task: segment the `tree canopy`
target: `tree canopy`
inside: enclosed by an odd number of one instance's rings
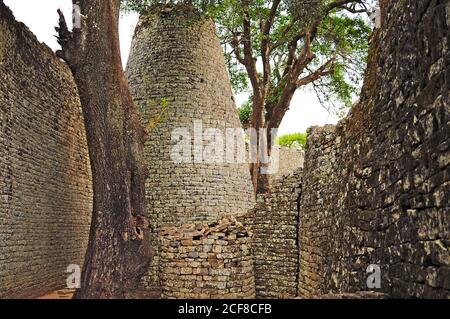
[[[251,73],[267,82],[267,101],[272,104],[278,101],[286,88],[288,77],[293,75],[289,72],[301,50],[306,45],[310,45],[310,49],[314,56],[298,76],[297,87],[307,86],[315,92],[324,107],[338,111],[351,105],[353,97],[358,93],[367,58],[368,40],[371,30],[367,17],[360,14],[368,11],[373,2],[372,0],[224,0],[212,1],[200,0],[186,1],[170,0],[166,1],[150,0],[122,0],[124,10],[144,13],[153,5],[164,3],[189,3],[205,14],[210,16],[215,20],[219,37],[223,46],[233,88],[235,93],[251,92]],[[246,42],[250,46],[250,55],[255,62],[255,72],[250,71],[244,62]],[[308,44],[307,33],[308,28],[315,33],[308,36],[312,42]],[[251,41],[246,40],[247,34]]]

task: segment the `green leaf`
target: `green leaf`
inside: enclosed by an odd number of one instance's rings
[[[303,149],[304,149],[306,144],[307,138],[307,133],[293,133],[291,134],[286,134],[281,136],[277,138],[276,143],[276,144],[287,147],[299,147]]]

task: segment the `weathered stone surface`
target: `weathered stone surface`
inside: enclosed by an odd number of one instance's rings
[[[57,58],[48,47],[39,43],[35,36],[22,24],[15,21],[13,15],[4,4],[0,2],[0,278],[0,298],[35,297],[66,286],[66,268],[71,264],[82,265],[88,238],[91,212],[92,195],[90,170],[83,119],[76,87],[68,67]]]
[[[271,187],[274,187],[277,182],[277,180],[283,178],[283,177],[293,173],[304,166],[304,150],[296,148],[291,148],[277,145],[273,147],[277,148],[278,156],[278,171],[274,174],[269,175],[269,182]]]
[[[300,169],[290,175],[281,177],[273,183],[270,193],[259,197],[254,211],[251,217],[252,221],[254,258],[256,293],[258,298],[297,298],[298,272],[298,229],[298,203],[301,192],[301,180],[302,170]]]
[[[306,298],[408,298],[449,298],[450,294],[450,142],[450,55],[449,44],[450,8],[444,0],[402,1],[383,0],[383,26],[373,34],[369,65],[361,98],[348,117],[338,125],[310,128],[304,168],[288,176],[282,173],[274,179],[270,194],[260,198],[253,213],[241,217],[250,229],[232,218],[219,220],[223,214],[242,215],[254,204],[247,165],[172,165],[168,154],[171,128],[191,125],[193,118],[202,119],[204,124],[219,128],[238,125],[221,51],[211,22],[186,11],[166,10],[141,21],[137,31],[128,73],[136,99],[144,114],[144,120],[165,119],[152,126],[147,152],[151,174],[147,189],[154,241],[159,249],[148,284],[163,285],[163,296],[167,298]],[[0,297],[33,297],[64,287],[67,264],[81,264],[88,234],[91,206],[91,180],[80,106],[69,70],[0,4]],[[381,291],[366,291],[367,267],[370,263],[381,266]],[[161,101],[167,97],[167,110]]]
[[[255,298],[255,287],[253,267],[253,255],[250,243],[252,234],[247,228],[233,217],[227,217],[211,225],[193,224],[186,224],[179,227],[162,227],[160,234],[160,255],[159,270],[161,278],[162,298],[214,299]],[[191,243],[191,246],[173,245],[173,241]],[[185,254],[183,248],[189,248],[195,253]],[[217,239],[215,235],[220,232],[224,232],[221,239]],[[207,246],[208,254],[197,253],[204,251]]]
[[[218,129],[225,135],[227,128],[239,128],[240,124],[222,51],[213,22],[184,6],[161,6],[140,20],[135,33],[127,69],[127,74],[134,100],[143,113],[143,120],[149,127],[150,132],[145,151],[149,167],[149,176],[146,188],[152,233],[152,240],[157,243],[157,234],[161,225],[169,224],[178,225],[191,222],[207,222],[216,220],[225,215],[243,215],[255,204],[249,169],[247,163],[175,163],[171,158],[171,151],[176,142],[171,139],[172,131],[177,128],[186,128],[194,138],[194,120],[201,120],[204,130],[209,128]],[[147,284],[151,286],[158,286],[158,247],[156,243],[156,254]],[[202,146],[208,145],[206,140]],[[192,139],[190,145],[194,146]]]
[[[369,291],[360,291],[362,292],[348,293],[327,294],[319,296],[318,295],[317,299],[390,299],[389,295],[382,293],[373,292]]]
[[[429,298],[450,297],[448,286],[450,227],[450,169],[449,165],[450,115],[450,33],[444,8],[446,1],[383,1],[384,19],[383,25],[372,37],[369,65],[361,98],[348,117],[336,126],[315,127],[310,129],[306,152],[300,212],[300,263],[299,296],[312,297],[332,292],[352,292],[366,290],[367,266],[377,263],[381,268],[381,290],[394,298]]]

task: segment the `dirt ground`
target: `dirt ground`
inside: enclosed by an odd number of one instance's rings
[[[62,289],[47,294],[36,299],[59,300],[63,300],[72,299],[73,295],[74,295],[75,291],[74,289]],[[129,294],[126,299],[160,299],[161,295],[160,291],[154,290],[147,290],[141,289]]]
[[[62,289],[64,290],[60,290],[52,292],[38,298],[36,299],[50,299],[54,300],[61,299],[70,299],[72,298],[75,291],[76,290],[70,289]]]

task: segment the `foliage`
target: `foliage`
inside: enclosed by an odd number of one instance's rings
[[[269,56],[270,68],[268,76],[270,85],[269,93],[267,99],[271,101],[278,101],[285,89],[287,69],[291,61],[289,50],[293,40],[298,40],[296,55],[300,54],[306,40],[300,38],[311,26],[313,20],[321,18],[315,38],[311,44],[311,50],[316,57],[305,67],[299,78],[305,77],[333,58],[333,72],[320,77],[317,80],[304,84],[315,90],[322,104],[328,108],[336,108],[340,106],[350,106],[353,96],[358,91],[367,58],[368,44],[368,38],[371,31],[367,21],[361,16],[347,13],[342,10],[336,10],[329,14],[322,17],[322,7],[331,1],[316,1],[317,7],[309,5],[303,13],[299,13],[301,0],[297,0],[295,7],[286,2],[281,2],[276,13],[269,35],[269,44],[273,48]],[[237,59],[235,55],[236,50],[243,52],[243,14],[241,0],[224,0],[208,11],[218,23],[218,33],[227,52],[225,56],[233,82],[234,90],[241,92],[248,87],[248,77],[239,76],[247,70]],[[250,2],[249,10],[252,41],[252,55],[258,62],[258,71],[261,72],[262,56],[261,43],[265,36],[262,31],[261,24],[269,19],[273,0],[255,0]],[[237,38],[241,41],[238,45],[233,45]],[[337,106],[335,101],[340,102]]]
[[[210,16],[216,21],[218,34],[223,46],[233,88],[235,93],[246,92],[253,95],[263,88],[254,87],[258,77],[265,91],[264,100],[270,104],[277,104],[287,90],[292,90],[292,78],[301,80],[295,89],[306,87],[314,90],[323,106],[330,110],[338,111],[350,106],[353,98],[358,93],[367,58],[368,46],[368,39],[371,29],[366,18],[361,14],[367,11],[373,0],[198,0],[187,1],[171,0],[160,1],[156,0],[122,0],[123,8],[143,12],[151,5],[166,3],[190,3],[205,14]],[[300,59],[305,49],[309,50],[307,62],[298,73],[292,72],[295,59]],[[256,75],[249,66],[253,63],[257,66]],[[246,44],[250,44],[250,50],[245,60]],[[285,107],[281,110],[275,110],[284,114]],[[264,27],[269,21],[268,30]]]
[[[150,131],[154,129],[160,124],[166,121],[167,118],[169,114],[170,107],[173,106],[169,103],[174,101],[173,97],[172,99],[171,97],[170,102],[168,98],[162,98],[158,101],[157,99],[147,101],[147,102],[149,109],[153,109],[157,108],[158,109],[154,115],[150,118],[146,128]]]
[[[248,101],[246,101],[243,105],[238,108],[238,112],[239,116],[241,122],[244,127],[248,126],[250,124],[250,120],[252,112],[252,103],[250,98]]]
[[[318,37],[314,49],[318,53],[318,57],[313,63],[313,65],[320,65],[319,59],[331,55],[333,51],[338,53],[338,57],[334,65],[334,71],[329,77],[322,77],[313,83],[312,86],[323,105],[331,107],[338,112],[344,107],[349,107],[352,103],[353,98],[358,92],[366,65],[368,49],[368,40],[371,29],[365,20],[361,17],[353,17],[343,14],[337,14],[326,17],[318,31]],[[335,101],[339,101],[342,105],[336,105]]]
[[[167,4],[188,4],[192,5],[202,12],[206,14],[210,7],[214,6],[214,0],[211,1],[205,0],[182,1],[178,0],[121,0],[121,6],[122,10],[130,12],[133,11],[140,13],[145,13],[150,7],[154,5]]]
[[[150,0],[121,0],[121,8],[125,11],[130,12],[135,11],[141,13],[142,13],[151,5],[152,1]]]
[[[286,134],[281,136],[277,138],[276,144],[283,146],[290,147],[299,147],[303,149],[304,149],[306,144],[307,138],[307,133],[293,133],[291,134]]]

